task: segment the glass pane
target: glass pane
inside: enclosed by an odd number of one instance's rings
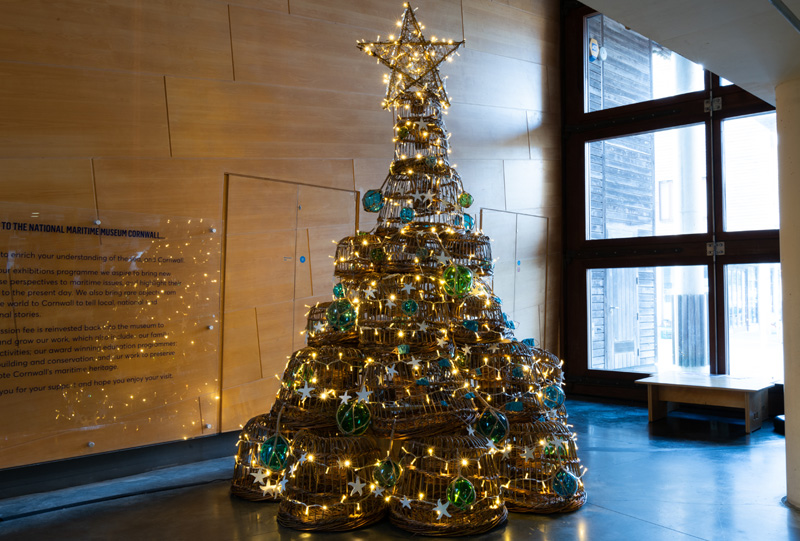
[[[708,279],[706,266],[681,266],[675,267],[609,268],[587,270],[589,338],[589,369],[651,373],[674,371],[707,373],[709,369],[708,346]]]
[[[703,67],[690,61],[631,30],[626,29],[623,25],[601,14],[586,17],[585,58],[586,97],[585,112],[591,112],[705,89]]]
[[[779,227],[778,172],[776,118],[774,112],[725,120],[722,124],[724,213],[724,231],[734,231],[775,229]]]
[[[725,288],[727,316],[727,350],[729,373],[737,377],[757,376],[778,380],[783,380],[783,350],[781,268],[779,262],[766,264],[742,264],[725,266]]]
[[[734,84],[734,83],[720,76],[720,86],[729,86]]]
[[[706,160],[705,130],[702,124],[587,143],[587,198],[587,240],[703,233],[707,231]]]

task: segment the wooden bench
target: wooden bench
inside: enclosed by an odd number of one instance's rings
[[[730,376],[675,373],[665,373],[638,380],[635,383],[648,385],[648,405],[649,421],[652,422],[663,418],[676,407],[673,403],[683,403],[741,408],[745,410],[745,430],[748,434],[760,428],[768,413],[767,392],[775,383],[767,379],[751,378],[735,378]]]

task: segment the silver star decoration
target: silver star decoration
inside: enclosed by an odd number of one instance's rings
[[[400,289],[410,295],[414,289],[412,284],[411,283],[407,283]]]
[[[394,364],[389,367],[386,368],[386,376],[388,381],[393,381],[394,376],[398,374],[398,372],[395,368],[395,364]]]
[[[493,353],[497,353],[499,349],[499,348],[498,344],[494,343],[488,349],[489,352]]]
[[[324,330],[325,324],[324,324],[320,322],[315,322],[313,326],[313,331],[315,334]]]
[[[347,391],[345,391],[345,393],[340,396],[341,404],[345,404],[349,401],[351,397]]]
[[[435,194],[432,191],[428,190],[423,196],[423,202],[427,201],[429,204],[433,202],[433,198]]]
[[[384,491],[383,487],[376,485],[374,489],[373,490],[373,495],[376,497],[382,497]]]
[[[308,382],[306,381],[303,388],[297,389],[297,392],[302,395],[301,401],[311,397],[311,392],[316,388],[312,387],[309,387]]]
[[[284,479],[277,485],[280,487],[279,491],[281,492],[285,492],[286,490],[286,484],[288,483],[288,479]]]
[[[411,509],[411,500],[408,499],[407,496],[404,495],[402,499],[400,500],[401,506],[407,508]]]
[[[307,453],[304,452],[300,457],[298,462],[300,463],[298,464],[302,464],[307,461]]]
[[[425,194],[421,192],[417,191],[410,194],[413,198],[413,200],[421,200],[423,199]]]
[[[446,347],[448,345],[448,341],[446,337],[441,337],[437,338],[437,347],[442,348]]]
[[[385,307],[388,308],[392,308],[396,306],[395,302],[394,302],[390,299],[385,299]]]
[[[571,440],[562,438],[558,437],[560,438],[554,438],[553,441],[557,446],[561,446],[566,451],[568,451],[569,443],[569,441]]]
[[[372,393],[372,391],[367,390],[364,384],[361,389],[361,390],[356,393],[358,397],[358,401],[361,401],[366,403],[369,402],[369,397]]]
[[[510,453],[512,449],[512,446],[509,444],[503,449],[502,454],[504,459],[508,459]]]
[[[254,483],[259,484],[265,484],[266,472],[263,468],[259,468],[256,472],[252,472],[249,474],[255,478]]]
[[[349,482],[348,485],[352,487],[350,495],[355,495],[356,491],[359,495],[363,495],[363,489],[367,484],[361,480],[359,476],[357,476],[355,482]]]
[[[429,325],[424,321],[419,324],[419,331],[426,332],[429,327]]]
[[[289,475],[293,475],[295,473],[298,468],[298,464],[292,464],[289,469]]]
[[[266,494],[269,493],[269,495],[273,497],[277,496],[278,491],[277,493],[278,486],[277,484],[273,485],[269,483],[268,483],[264,486],[260,487],[264,495],[268,495]]]
[[[438,514],[437,520],[441,520],[442,516],[451,517],[451,515],[447,512],[447,508],[450,503],[449,501],[443,502],[438,498],[436,507],[434,509]]]
[[[444,253],[440,253],[435,256],[435,259],[440,263],[444,265],[448,265],[449,263],[449,257]]]
[[[469,426],[467,427],[468,435],[470,436],[474,436],[476,432],[474,427],[473,426]]]
[[[411,361],[409,363],[414,369],[419,368],[421,360],[416,358],[417,357],[412,357]]]
[[[492,440],[487,438],[487,447],[490,453],[494,454],[495,453],[499,451],[495,444]]]
[[[462,352],[466,355],[469,355],[471,351],[471,346],[467,345],[465,345],[461,348]]]
[[[519,454],[523,459],[528,460],[533,460],[534,458],[534,448],[530,448],[527,446],[525,446],[523,452]]]
[[[366,296],[366,298],[374,298],[376,290],[376,289],[370,286],[364,290],[364,292]]]

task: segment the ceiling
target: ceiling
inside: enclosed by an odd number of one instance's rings
[[[800,78],[800,34],[768,0],[581,0],[585,4],[664,46],[705,67],[774,105],[775,101],[775,87],[782,82]],[[800,0],[782,0],[795,15],[800,16]]]

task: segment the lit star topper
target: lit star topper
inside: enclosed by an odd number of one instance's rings
[[[457,51],[464,41],[438,40],[434,37],[430,40],[426,40],[422,33],[422,27],[417,21],[412,8],[406,2],[401,24],[401,32],[397,38],[390,36],[389,41],[378,41],[369,43],[362,41],[358,42],[357,47],[369,55],[375,57],[392,71],[387,78],[387,93],[383,105],[385,109],[391,107],[397,99],[415,87],[421,91],[430,93],[447,107],[449,104],[444,83],[437,66]]]

